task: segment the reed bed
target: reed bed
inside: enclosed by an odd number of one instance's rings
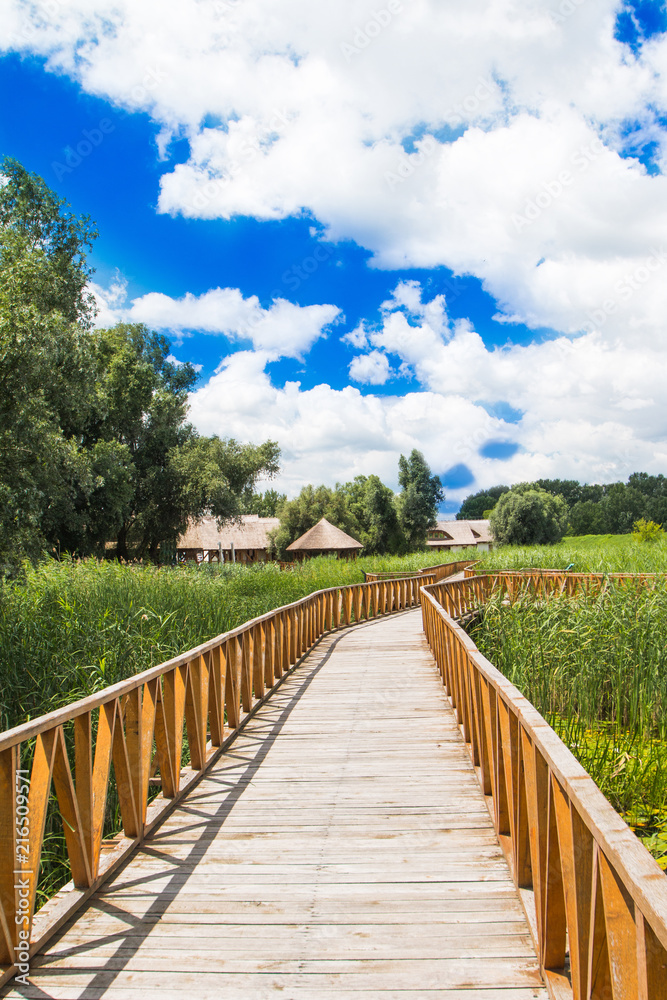
[[[655,542],[637,542],[629,535],[589,535],[576,537],[566,537],[559,544],[540,546],[502,546],[479,555],[480,563],[477,571],[481,573],[498,569],[515,570],[538,567],[563,570],[569,567],[573,572],[597,572],[667,573],[667,535]]]
[[[417,553],[407,557],[373,557],[351,562],[329,558],[315,558],[282,572],[276,564],[161,567],[95,561],[65,562],[48,561],[34,567],[26,565],[22,580],[0,584],[0,731],[76,700],[166,660],[244,622],[320,589],[363,581],[363,570],[416,570],[424,565],[445,561],[441,554]]]
[[[510,605],[495,597],[468,630],[479,649],[512,681],[546,718],[617,809],[654,854],[663,868],[667,868],[667,595],[664,582],[658,581],[652,589],[609,586],[600,594],[574,597],[559,596],[541,602],[527,597]]]
[[[406,557],[374,557],[351,562],[329,558],[312,559],[282,573],[276,564],[159,567],[94,561],[68,562],[48,561],[36,566],[25,565],[21,580],[0,584],[0,726],[3,730],[67,704],[161,662],[268,611],[320,589],[362,581],[364,571],[408,571],[445,561],[440,553],[417,553]],[[38,905],[42,905],[71,877],[60,815],[53,800],[48,811],[38,890]],[[121,826],[115,780],[111,778],[105,821],[105,837],[120,831]],[[29,766],[33,748],[32,741],[23,746],[24,766]],[[185,738],[183,763],[190,758]]]

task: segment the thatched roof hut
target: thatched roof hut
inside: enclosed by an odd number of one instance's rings
[[[427,547],[434,548],[451,549],[469,547],[476,547],[487,551],[493,543],[489,520],[478,520],[463,520],[439,521],[435,528],[429,529],[427,533]]]
[[[292,553],[300,558],[325,554],[336,554],[343,557],[355,557],[363,547],[361,543],[330,523],[326,518],[322,518],[317,524],[288,546],[286,551]]]
[[[224,561],[254,562],[266,560],[268,556],[269,540],[269,533],[280,526],[280,519],[253,515],[243,515],[239,521],[231,522],[218,527],[216,517],[206,516],[195,522],[190,523],[185,533],[179,537],[176,546],[177,551],[183,558],[207,561],[218,560],[220,552]]]

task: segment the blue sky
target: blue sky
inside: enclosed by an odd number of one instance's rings
[[[446,484],[450,512],[468,492],[494,484],[551,475],[610,482],[638,469],[666,471],[663,383],[665,371],[663,244],[667,247],[664,176],[667,14],[663,3],[577,0],[511,4],[472,0],[465,16],[455,2],[373,5],[342,2],[334,14],[300,0],[287,0],[277,27],[268,0],[186,0],[168,7],[82,0],[31,5],[12,0],[1,35],[0,86],[7,95],[0,121],[0,150],[39,174],[80,213],[91,215],[101,232],[91,256],[100,323],[141,320],[171,336],[175,358],[201,366],[191,416],[203,432],[256,440],[272,437],[283,447],[282,487],[292,494],[306,481],[331,483],[374,471],[395,488],[398,455],[418,446]]]

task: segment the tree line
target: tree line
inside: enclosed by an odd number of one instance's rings
[[[246,509],[250,513],[279,517],[281,524],[272,537],[273,552],[280,558],[285,558],[287,547],[324,517],[331,523],[362,543],[366,554],[402,554],[424,546],[428,529],[437,523],[438,505],[445,499],[440,479],[432,473],[422,453],[414,448],[408,457],[400,455],[398,474],[401,490],[397,495],[375,475],[359,475],[351,481],[333,487],[305,485],[293,501],[273,491],[246,497]]]
[[[427,529],[435,525],[438,505],[444,498],[440,481],[417,450],[399,460],[400,493],[396,495],[375,476],[361,476],[333,488],[305,486],[294,501],[272,489],[257,493],[257,482],[278,474],[280,453],[277,443],[269,440],[257,445],[199,434],[187,420],[188,396],[199,378],[192,365],[171,362],[168,339],[140,324],[119,324],[110,329],[94,329],[95,304],[87,289],[92,272],[86,260],[98,232],[88,216],[77,217],[40,176],[30,173],[16,160],[7,157],[0,164],[0,528],[0,565],[6,568],[44,553],[104,556],[111,551],[120,558],[158,558],[161,546],[172,545],[191,520],[213,514],[221,525],[246,513],[281,517],[281,526],[273,543],[278,554],[323,516],[362,542],[367,552],[404,552],[424,545]]]
[[[192,365],[169,362],[169,341],[141,324],[121,324],[106,330],[93,330],[94,302],[86,289],[92,272],[85,257],[98,233],[88,216],[76,217],[39,176],[30,173],[17,161],[6,157],[1,163],[0,212],[0,562],[6,567],[43,552],[103,555],[113,540],[119,556],[156,557],[161,544],[177,537],[189,520],[210,512],[222,520],[233,518],[243,510],[243,499],[260,478],[277,474],[280,449],[269,440],[257,445],[201,435],[187,422],[188,396],[198,377]]]
[[[650,475],[644,472],[635,472],[626,481],[607,484],[581,484],[576,480],[542,479],[513,486],[500,485],[472,494],[465,499],[457,515],[458,520],[490,517],[495,510],[497,522],[499,501],[507,494],[541,493],[562,500],[562,506],[553,507],[552,513],[565,532],[572,535],[599,534],[623,534],[632,532],[634,523],[643,519],[663,526],[667,524],[667,478],[662,475]],[[506,498],[500,508],[506,509],[511,502]],[[513,501],[516,511],[518,501]]]

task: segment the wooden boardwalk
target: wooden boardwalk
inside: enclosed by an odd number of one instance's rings
[[[333,997],[470,1000],[531,1000],[546,998],[529,930],[478,783],[423,635],[419,609],[327,635],[255,715],[234,743],[130,861],[31,963],[31,987],[14,987],[4,996],[129,1000],[155,996],[165,1000],[275,997],[298,1000]]]

